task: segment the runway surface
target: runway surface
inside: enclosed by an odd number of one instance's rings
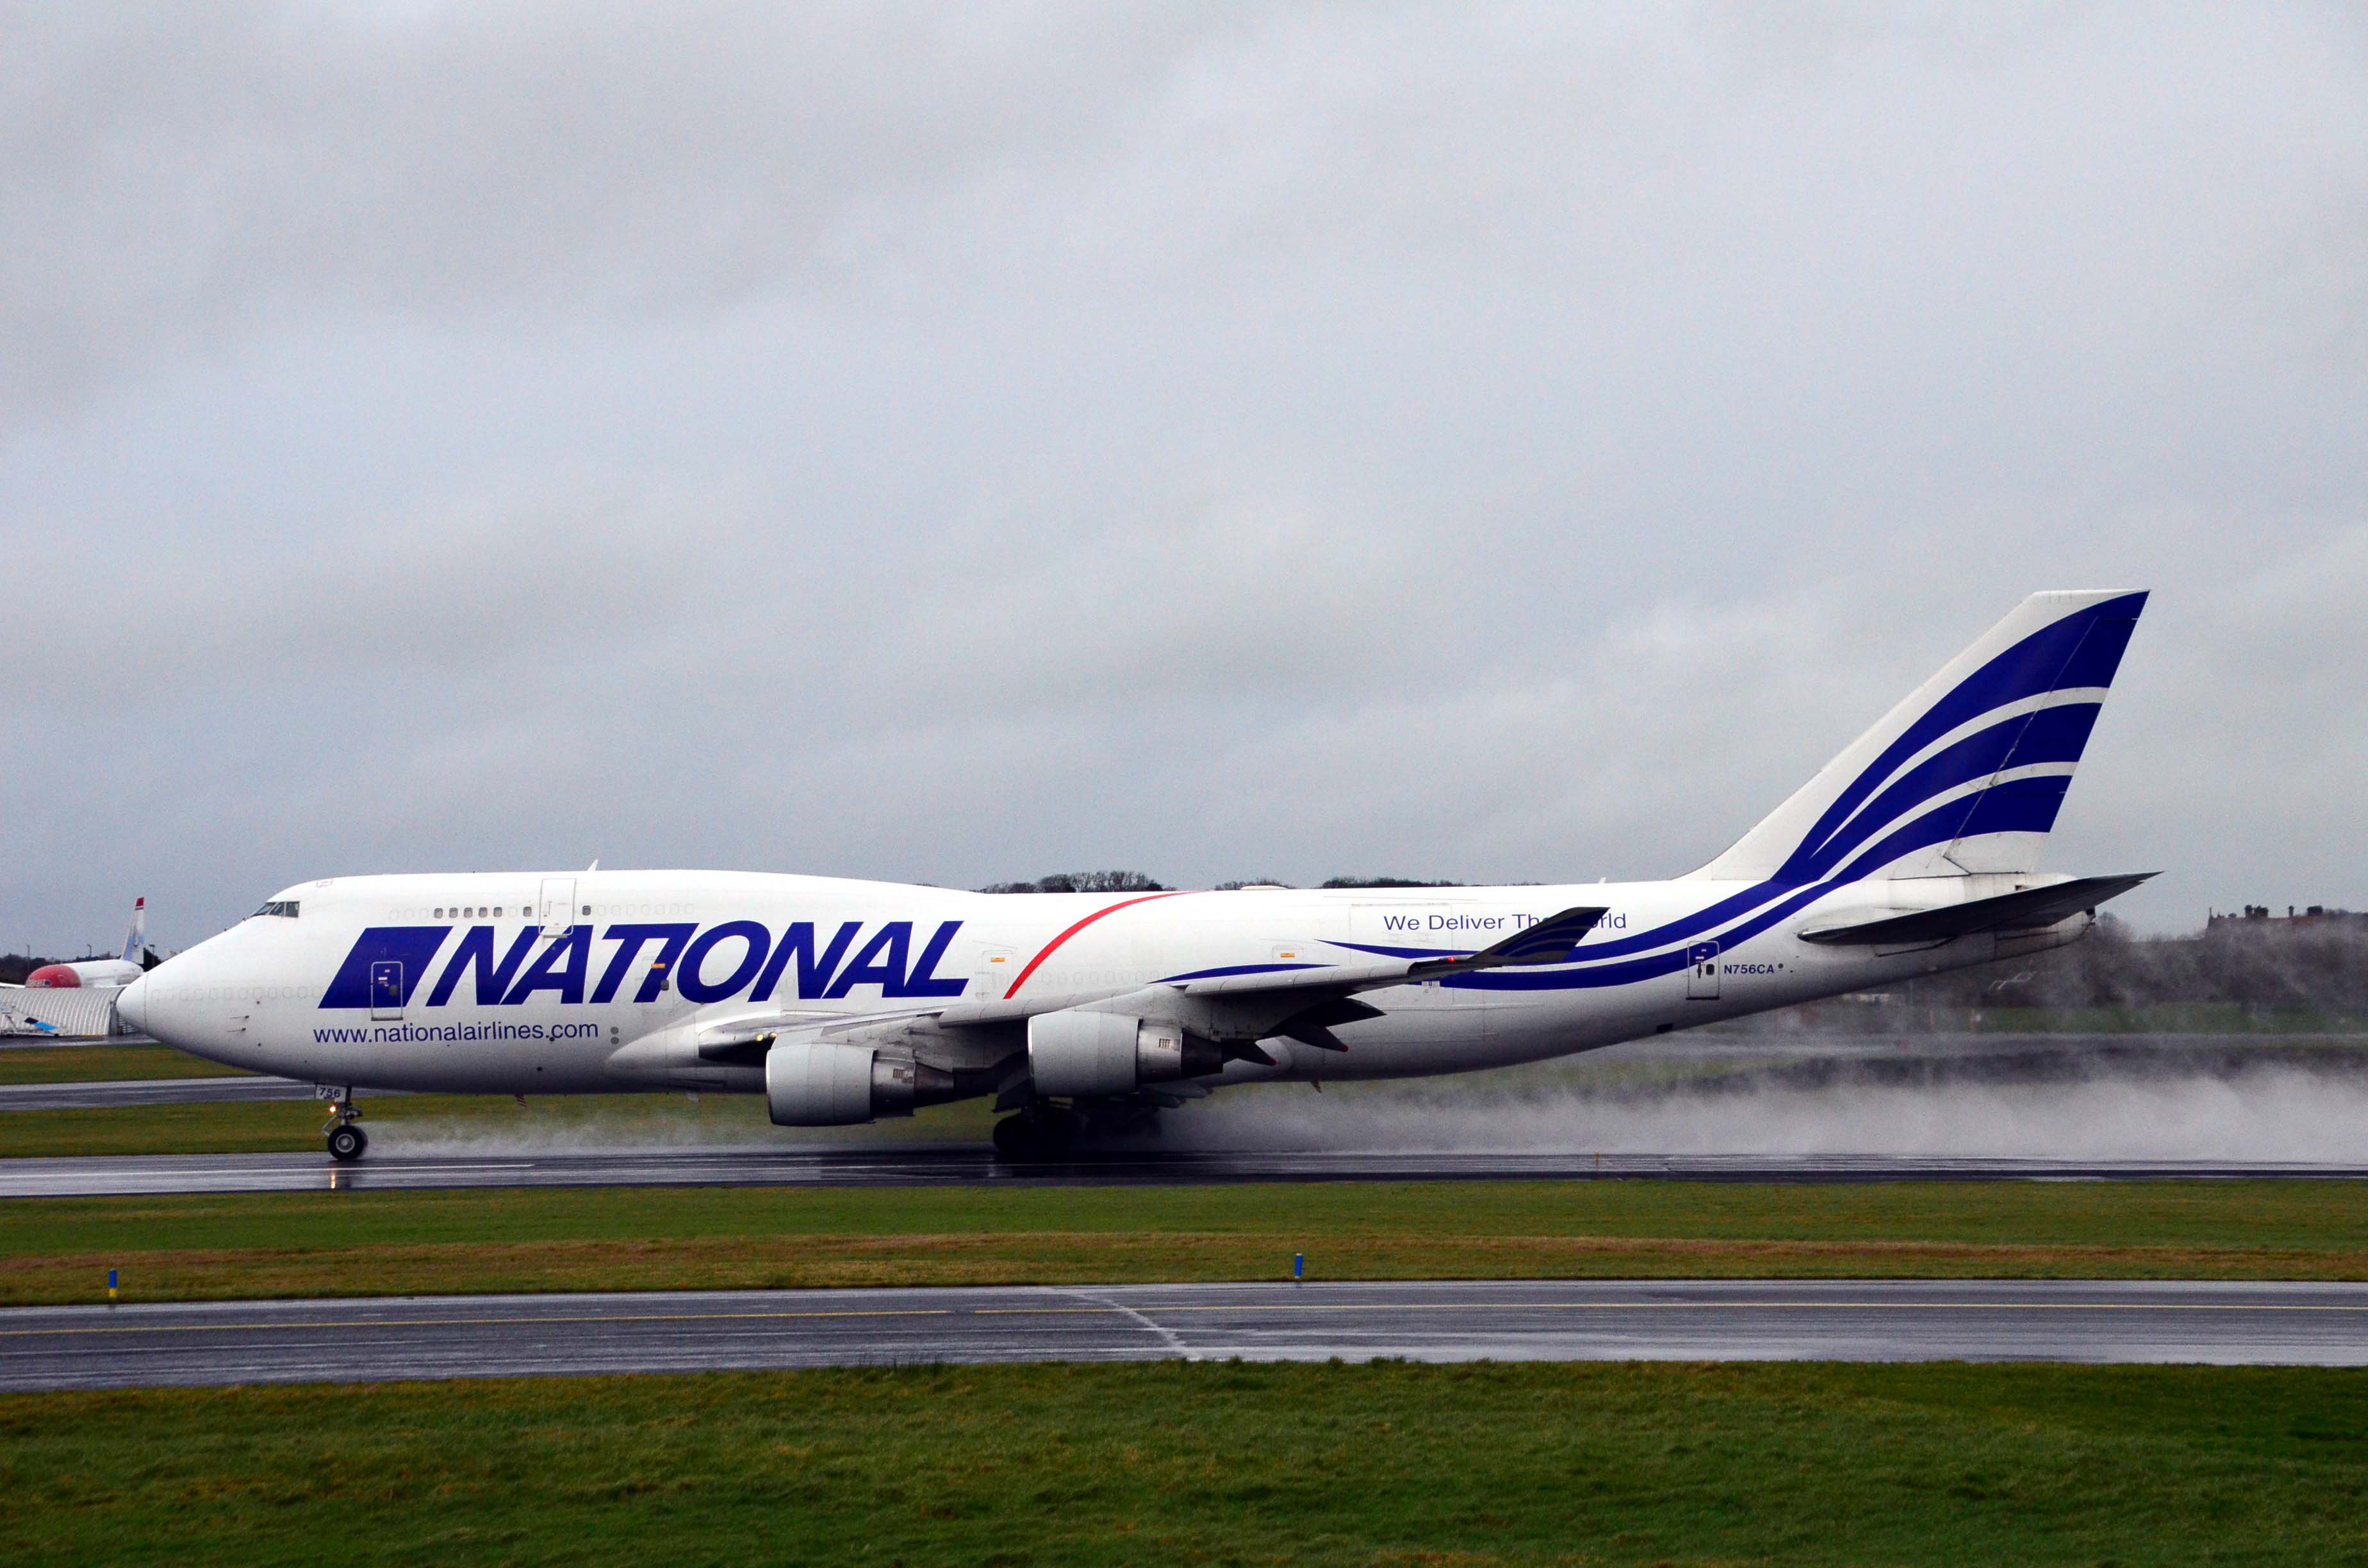
[[[1656,1359],[2020,1360],[2348,1366],[2368,1364],[2368,1285],[2301,1283],[1991,1281],[1943,1282],[1718,1281],[1279,1284],[499,1296],[17,1309],[0,1312],[0,1391],[799,1368],[889,1363],[1144,1360],[1162,1358],[1502,1360]]]
[[[1131,1152],[1088,1154],[1042,1165],[1014,1165],[974,1144],[847,1145],[560,1153],[404,1154],[382,1140],[362,1162],[336,1166],[322,1153],[0,1159],[0,1199],[142,1194],[552,1187],[666,1186],[894,1187],[981,1184],[1105,1186],[1327,1181],[1561,1180],[1658,1177],[1692,1180],[1796,1182],[2368,1178],[2368,1165],[2295,1163],[2047,1161],[1839,1155],[1782,1156],[1385,1152]]]

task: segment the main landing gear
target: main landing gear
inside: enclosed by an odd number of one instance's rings
[[[1067,1153],[1078,1132],[1077,1118],[1071,1112],[1042,1102],[996,1123],[992,1139],[998,1156],[1016,1163],[1054,1160]]]
[[[362,1114],[353,1103],[351,1087],[315,1087],[316,1096],[331,1104],[332,1116],[324,1130],[327,1151],[334,1161],[343,1164],[358,1161],[367,1150],[369,1141],[366,1132],[358,1124]]]

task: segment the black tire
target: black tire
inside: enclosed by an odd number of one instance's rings
[[[1071,1112],[1056,1109],[1048,1109],[1038,1122],[1037,1132],[1042,1157],[1058,1157],[1067,1153],[1078,1139],[1081,1126],[1080,1119]]]
[[[332,1158],[340,1163],[350,1163],[360,1158],[368,1147],[368,1135],[358,1126],[348,1123],[335,1128],[327,1134],[327,1149]]]
[[[1066,1153],[1077,1135],[1077,1119],[1067,1111],[1047,1108],[1033,1113],[1010,1116],[996,1124],[992,1136],[998,1156],[1015,1163],[1031,1163],[1058,1159]]]

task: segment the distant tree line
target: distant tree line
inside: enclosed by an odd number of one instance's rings
[[[0,983],[21,985],[34,971],[47,964],[60,960],[45,957],[16,954],[0,955]]]
[[[975,891],[996,894],[1164,892],[1172,890],[1139,871],[1116,869],[1055,873],[1030,881],[996,882]]]

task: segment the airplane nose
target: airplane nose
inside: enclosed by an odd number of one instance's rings
[[[142,976],[122,989],[116,997],[116,1011],[118,1018],[134,1032],[149,1033],[146,1016],[148,977]]]

